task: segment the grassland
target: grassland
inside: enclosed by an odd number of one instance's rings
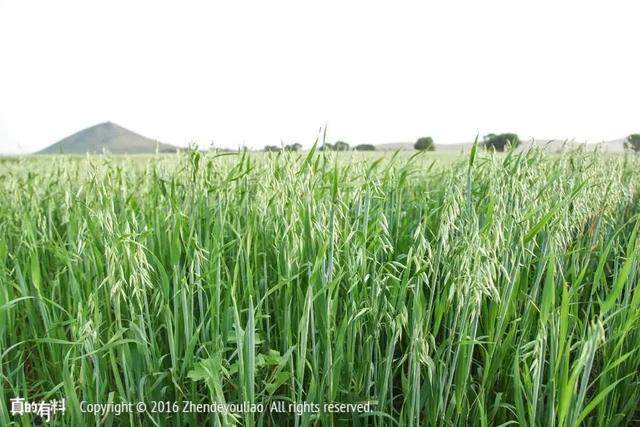
[[[0,424],[29,423],[34,419],[10,415],[9,399],[19,396],[32,401],[66,398],[66,412],[53,420],[58,424],[77,425],[289,425],[623,425],[638,423],[640,395],[640,306],[638,230],[640,162],[635,156],[607,156],[578,152],[555,156],[534,151],[504,156],[484,154],[438,160],[431,156],[320,153],[216,156],[197,153],[151,157],[53,157],[19,158],[0,162]],[[82,403],[158,401],[233,402],[373,402],[372,413],[248,413],[244,414],[144,413],[98,416],[81,412]]]

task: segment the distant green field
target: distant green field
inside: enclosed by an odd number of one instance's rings
[[[53,415],[54,425],[373,425],[377,426],[506,425],[632,425],[640,422],[640,264],[638,248],[640,160],[632,155],[603,156],[581,152],[552,156],[536,150],[518,154],[381,153],[183,154],[151,156],[43,156],[0,159],[0,425],[29,424],[36,419],[11,415],[10,399],[20,397],[33,402],[66,398],[66,412]],[[99,416],[86,412],[88,403],[144,402],[145,408]],[[259,405],[248,412],[184,411],[185,402]],[[366,410],[349,407],[339,414],[330,403],[367,404]],[[289,403],[310,404],[305,411],[290,411]]]

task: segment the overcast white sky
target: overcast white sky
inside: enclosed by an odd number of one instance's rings
[[[319,127],[327,123],[330,140],[341,139],[351,143],[410,142],[423,135],[432,135],[437,143],[461,142],[489,132],[513,131],[525,138],[572,138],[596,141],[618,138],[640,130],[640,6],[637,1],[442,1],[438,2],[370,1],[221,1],[56,1],[0,0],[0,153],[32,152],[97,122],[112,121],[144,135],[181,146],[195,140],[201,144],[234,147],[244,143],[251,147],[295,141],[311,145]]]

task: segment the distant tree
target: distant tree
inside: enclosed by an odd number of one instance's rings
[[[335,149],[333,145],[329,143],[325,143],[321,146],[320,146],[318,150],[321,151],[332,151]]]
[[[264,147],[264,151],[267,152],[277,152],[281,151],[281,148],[277,146],[273,145],[268,145]]]
[[[373,151],[375,150],[375,146],[371,144],[360,144],[356,146],[355,145],[354,150],[359,151]]]
[[[337,151],[348,151],[349,149],[349,144],[343,141],[337,141],[334,145],[334,150]]]
[[[624,144],[624,147],[635,152],[640,152],[640,134],[632,134],[627,137],[627,138]]]
[[[284,150],[287,151],[298,151],[301,147],[302,149],[302,145],[298,143],[292,143],[294,144],[285,145]]]
[[[517,134],[511,133],[505,133],[501,134],[489,134],[484,136],[483,141],[485,148],[489,150],[494,151],[502,152],[506,149],[510,147],[517,147],[521,142]]]
[[[414,147],[417,150],[435,151],[435,146],[432,137],[421,137],[415,142]]]

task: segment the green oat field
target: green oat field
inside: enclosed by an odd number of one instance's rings
[[[35,156],[0,160],[0,425],[32,425],[37,417],[11,415],[10,399],[20,397],[33,402],[65,398],[66,412],[53,415],[52,425],[420,426],[578,426],[626,426],[640,423],[640,249],[638,245],[640,158],[633,155],[607,155],[577,151],[554,156],[537,150],[500,155],[478,151],[462,156],[312,152],[220,155],[194,152],[153,156]],[[166,410],[151,412],[152,402],[264,404],[263,412],[200,413]],[[280,412],[269,410],[271,403],[369,403],[370,412]],[[96,415],[83,411],[87,403],[147,402],[147,411]]]

